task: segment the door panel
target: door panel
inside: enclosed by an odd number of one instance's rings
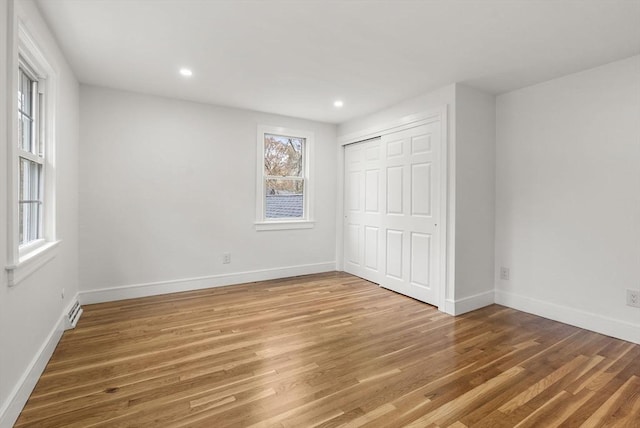
[[[379,170],[377,169],[366,171],[365,176],[365,211],[370,212],[378,213],[379,209],[378,207],[379,183]]]
[[[384,287],[432,304],[438,304],[440,230],[438,226],[441,200],[440,165],[440,122],[433,123],[386,135],[378,139],[345,146],[345,271],[377,283]]]
[[[401,156],[403,152],[403,141],[401,140],[397,140],[395,141],[389,141],[387,144],[387,157],[392,157]]]
[[[411,167],[411,200],[412,202],[411,215],[431,216],[431,163],[422,163],[420,164],[412,164]]]
[[[358,211],[360,208],[360,189],[359,185],[360,179],[360,171],[354,171],[349,173],[348,178],[348,183],[347,188],[349,189],[348,196],[348,202],[347,206],[350,211]]]
[[[370,226],[365,226],[365,266],[370,269],[377,271],[378,269],[378,251],[379,245],[378,238],[378,234],[379,228]]]
[[[354,265],[360,265],[359,253],[360,249],[359,234],[359,225],[355,224],[349,224],[348,227],[347,239],[348,247],[346,253],[348,257],[348,262]]]
[[[416,154],[425,153],[431,151],[431,134],[421,134],[423,135],[418,135],[411,138],[412,154]]]
[[[403,168],[402,166],[396,167],[387,167],[387,188],[385,190],[387,201],[387,214],[403,214],[403,207]]]
[[[403,236],[404,234],[402,230],[387,229],[386,252],[386,275],[391,278],[401,280],[403,279]]]
[[[430,254],[431,250],[431,236],[428,234],[413,232],[411,235],[411,261],[411,275],[410,279],[411,283],[418,286],[429,287]]]

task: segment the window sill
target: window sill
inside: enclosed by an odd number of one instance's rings
[[[308,229],[314,228],[316,222],[309,220],[297,220],[293,221],[272,221],[256,222],[255,227],[257,231],[280,230]]]
[[[8,285],[11,287],[17,285],[30,275],[39,269],[51,260],[57,255],[57,248],[61,241],[58,240],[45,243],[32,251],[20,257],[17,264],[6,267],[6,270],[8,274]]]

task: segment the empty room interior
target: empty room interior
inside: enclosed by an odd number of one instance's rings
[[[0,428],[19,427],[640,427],[640,0],[300,0],[0,0],[0,261]]]

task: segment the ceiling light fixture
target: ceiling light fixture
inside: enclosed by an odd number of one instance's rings
[[[343,107],[344,104],[343,101],[339,100],[337,100],[333,103],[334,107],[339,108]]]
[[[179,71],[182,76],[187,77],[191,77],[193,74],[192,70],[191,70],[187,68],[181,68],[180,71]]]

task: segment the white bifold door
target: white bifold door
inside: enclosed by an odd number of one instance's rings
[[[438,121],[369,140],[345,146],[344,266],[345,271],[366,279],[389,289],[434,305],[438,305],[441,226],[439,224],[441,197],[440,168],[441,125]]]

